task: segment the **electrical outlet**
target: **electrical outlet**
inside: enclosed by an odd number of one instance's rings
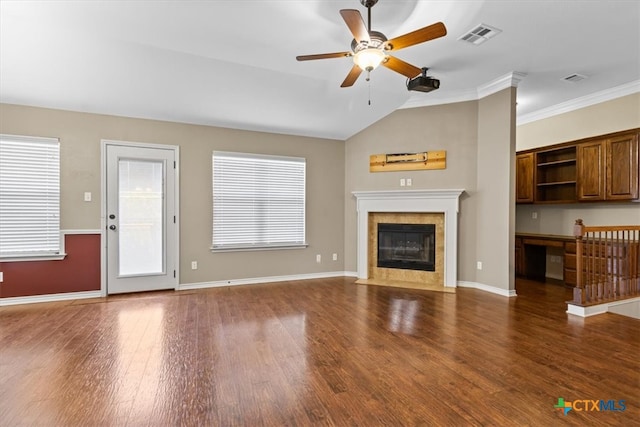
[[[198,265],[197,261],[192,261],[191,264],[191,268],[192,270],[196,270],[198,269]]]
[[[538,213],[536,212],[532,212],[531,216],[534,220],[538,218]]]
[[[477,270],[482,270],[483,266],[482,267],[482,263],[483,262],[479,261],[477,263]]]
[[[332,257],[333,261],[337,261],[338,259],[338,255],[337,253],[333,253]]]
[[[86,202],[90,202],[92,199],[92,193],[90,192],[84,192],[84,201]]]
[[[412,186],[412,180],[411,178],[407,178],[406,181],[406,185],[408,186]]]
[[[403,178],[401,178],[400,181],[400,186],[403,187],[406,185],[406,180]]]
[[[322,255],[318,254],[316,256],[316,261],[317,263],[321,263],[321,256]]]
[[[0,283],[4,282],[3,281],[3,272],[0,272]]]

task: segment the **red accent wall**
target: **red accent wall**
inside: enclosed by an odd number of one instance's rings
[[[100,290],[100,234],[67,234],[65,238],[65,250],[67,254],[64,260],[53,261],[0,262],[0,269],[4,274],[4,280],[0,285],[0,298],[18,297],[86,291],[95,291]]]

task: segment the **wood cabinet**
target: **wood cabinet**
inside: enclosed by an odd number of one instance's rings
[[[606,167],[606,200],[633,200],[639,198],[639,148],[638,133],[631,133],[607,139],[605,143]]]
[[[520,152],[516,156],[516,203],[566,203],[600,201],[616,201],[635,200],[640,198],[639,171],[639,139],[640,129],[627,131]]]
[[[633,200],[638,198],[638,133],[628,133],[613,137],[585,143],[578,145],[578,201]]]
[[[564,248],[565,249],[564,256],[564,281],[565,285],[575,287],[577,282],[576,279],[576,242],[566,242]]]
[[[532,203],[534,199],[534,153],[525,153],[516,155],[516,203]]]
[[[526,272],[525,258],[523,245],[522,238],[516,236],[515,241],[515,248],[514,252],[515,258],[515,276],[524,276]]]
[[[553,280],[546,277],[547,266],[546,261],[548,251],[560,251],[563,255],[563,285],[576,287],[576,247],[575,238],[570,236],[518,233],[515,237],[515,276],[527,278],[531,280],[546,281]]]
[[[577,162],[578,166],[577,177],[577,192],[578,200],[582,201],[599,200],[604,200],[605,194],[604,183],[605,185],[605,150],[604,141],[596,141],[577,145]]]

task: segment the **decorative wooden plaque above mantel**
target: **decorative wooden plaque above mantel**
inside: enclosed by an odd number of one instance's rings
[[[384,172],[397,171],[424,170],[446,169],[446,151],[442,151],[435,151],[415,153],[379,154],[370,156],[370,172]]]

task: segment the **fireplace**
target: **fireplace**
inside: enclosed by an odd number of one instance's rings
[[[435,258],[436,248],[435,244],[436,228],[435,224],[412,224],[390,223],[378,223],[377,267],[413,270],[435,271]]]
[[[459,197],[464,190],[385,190],[381,191],[354,191],[353,194],[357,200],[357,283],[455,292],[457,281],[457,241]],[[400,269],[402,268],[378,268],[378,223],[407,224],[435,224],[435,271]]]

